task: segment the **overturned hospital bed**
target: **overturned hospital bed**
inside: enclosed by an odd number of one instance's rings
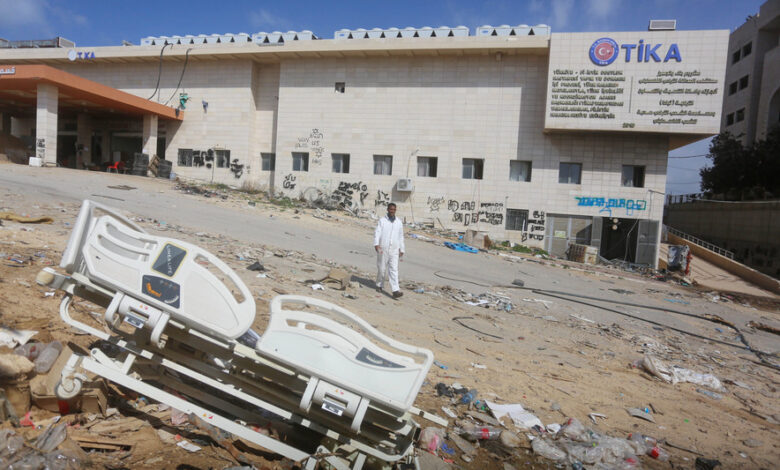
[[[270,304],[270,321],[262,335],[251,330],[257,310],[251,293],[237,275],[217,257],[187,242],[150,234],[113,209],[87,200],[82,206],[60,264],[63,273],[47,267],[39,275],[38,282],[65,291],[59,313],[65,322],[112,347],[96,347],[70,357],[56,391],[62,400],[78,395],[88,371],[194,416],[207,423],[313,469],[323,462],[328,469],[415,466],[414,444],[421,431],[416,418],[446,424],[442,419],[412,406],[434,358],[430,351],[392,340],[349,311],[324,300],[294,295],[277,296]],[[100,323],[76,318],[70,308],[74,297],[86,299],[105,309]],[[289,431],[283,442],[258,430],[268,425]]]

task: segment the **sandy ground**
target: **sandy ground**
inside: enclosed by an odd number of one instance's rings
[[[599,432],[622,438],[635,431],[669,442],[670,464],[642,458],[644,468],[693,468],[696,455],[719,459],[725,468],[774,468],[780,456],[780,411],[777,369],[761,364],[756,356],[743,348],[732,328],[667,312],[669,323],[696,332],[706,340],[679,332],[665,325],[647,325],[641,308],[580,299],[637,317],[630,318],[571,301],[507,287],[477,286],[486,293],[509,296],[512,309],[466,305],[469,295],[449,286],[444,278],[439,285],[404,283],[405,296],[397,301],[371,288],[372,274],[347,266],[355,281],[346,293],[338,290],[313,291],[308,280],[321,278],[336,264],[337,253],[327,259],[256,244],[239,243],[227,237],[172,226],[135,214],[139,223],[151,232],[191,242],[211,251],[233,268],[256,296],[257,314],[255,329],[262,332],[268,319],[267,308],[276,290],[319,297],[345,306],[394,339],[431,349],[445,369],[433,366],[416,402],[419,407],[443,416],[441,406],[450,406],[462,416],[465,409],[436,394],[435,384],[457,382],[479,391],[479,397],[502,403],[520,403],[547,424],[564,422],[566,417],[575,417]],[[35,276],[42,267],[58,263],[79,207],[74,203],[32,204],[22,195],[4,194],[0,209],[30,216],[52,216],[56,221],[50,225],[25,225],[5,220],[0,228],[0,324],[8,327],[38,330],[37,341],[72,341],[86,348],[92,340],[65,325],[58,316],[59,293],[47,298],[49,289],[35,285]],[[169,416],[151,405],[142,413],[121,410],[121,415],[98,421],[109,424],[106,430],[93,432],[136,445],[130,454],[92,453],[87,460],[99,468],[225,468],[235,464],[227,452],[213,444],[196,453],[190,453],[160,438],[154,426]],[[569,276],[591,283],[593,296],[621,290],[626,302],[640,303],[668,299],[671,310],[683,305],[704,314],[716,306],[730,310],[740,329],[749,320],[780,326],[776,299],[744,299],[726,304],[713,302],[709,293],[610,270],[584,269],[573,263],[548,263],[547,269],[567,270]],[[670,363],[717,376],[727,387],[718,400],[696,391],[702,387],[690,384],[669,385],[630,365],[648,352]],[[455,456],[455,465],[468,469],[501,468],[506,463],[518,468],[545,468],[552,465],[532,454],[524,431],[519,433],[523,446],[508,454],[485,446],[470,464]],[[324,226],[335,233],[369,227],[373,222],[342,214],[286,209],[260,204],[251,208],[259,214],[292,219]],[[776,363],[780,342],[771,333],[745,330],[748,340],[769,354],[768,360]],[[653,408],[655,424],[630,417],[625,408]],[[267,277],[261,278],[245,268],[257,259],[267,267]],[[244,195],[213,203],[246,207]],[[507,262],[522,264],[545,262],[537,258],[512,256]],[[44,422],[55,415],[33,408],[34,421]],[[283,462],[257,458],[266,468],[283,467]],[[593,424],[587,414],[596,412],[607,416]],[[94,429],[83,417],[70,417],[77,424]],[[462,316],[471,330],[452,320]],[[90,306],[84,302],[76,308],[89,312]],[[26,260],[21,264],[7,259],[14,256]],[[121,404],[118,393],[113,395],[114,405]]]

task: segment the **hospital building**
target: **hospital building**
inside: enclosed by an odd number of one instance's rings
[[[0,107],[3,142],[32,164],[106,171],[108,167],[131,170],[136,153],[170,162],[173,175],[201,181],[264,189],[287,196],[380,214],[393,201],[406,222],[465,232],[470,229],[486,233],[494,240],[507,240],[562,255],[572,243],[597,247],[602,257],[653,265],[657,262],[669,151],[720,132],[729,30],[679,31],[673,21],[660,21],[641,32],[557,33],[542,25],[339,30],[325,38],[308,31],[145,37],[137,44],[106,47],[77,46],[60,38],[49,41],[0,41]]]

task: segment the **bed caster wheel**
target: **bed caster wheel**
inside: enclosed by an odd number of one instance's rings
[[[83,384],[83,377],[73,376],[75,377],[61,378],[55,389],[55,393],[57,397],[63,400],[67,400],[75,397],[80,394]]]

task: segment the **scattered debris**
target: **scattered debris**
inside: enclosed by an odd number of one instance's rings
[[[640,409],[636,408],[629,408],[625,410],[633,417],[639,418],[650,422],[655,423],[655,420],[651,414],[645,410]]]

